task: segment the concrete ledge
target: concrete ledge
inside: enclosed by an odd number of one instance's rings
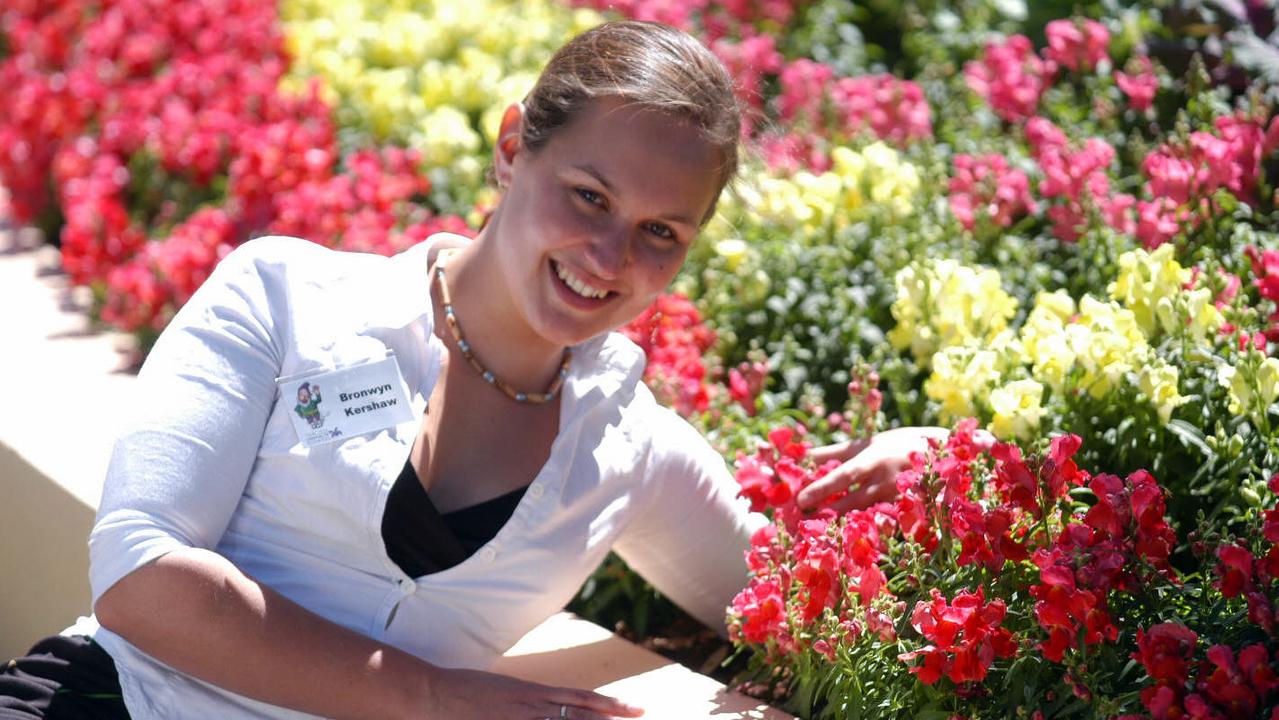
[[[99,500],[114,433],[111,419],[127,405],[133,376],[118,348],[127,346],[127,337],[92,331],[64,276],[57,272],[58,254],[31,237],[0,230],[0,336],[5,339],[0,358],[0,555],[0,660],[19,655],[39,638],[58,632],[89,609],[86,541]],[[537,628],[507,653],[494,670],[538,682],[599,690],[647,709],[646,718],[788,720],[790,716],[770,708],[581,619],[563,612]]]
[[[0,656],[10,657],[26,650],[37,639],[60,630],[89,609],[86,538],[93,521],[111,445],[113,409],[123,407],[133,378],[116,348],[123,337],[92,332],[83,312],[72,301],[66,278],[56,272],[58,257],[54,248],[38,246],[38,238],[14,232],[0,233],[0,332],[6,350],[0,353],[0,508],[0,576],[6,578],[0,596]]]

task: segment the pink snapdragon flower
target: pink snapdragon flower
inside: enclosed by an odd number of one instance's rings
[[[800,3],[795,0],[723,0],[719,5],[735,19],[744,23],[754,23],[761,19],[771,21],[781,26],[786,25],[791,19]]]
[[[662,23],[688,31],[693,30],[692,21],[693,14],[703,11],[709,4],[709,0],[571,0],[570,4],[579,7],[588,7],[603,11],[610,10],[619,13],[629,19]]]
[[[837,79],[830,90],[831,100],[841,121],[845,134],[854,135],[868,129],[876,138],[901,146],[913,140],[931,138],[933,132],[930,107],[921,87],[915,82],[900,79],[890,74],[879,74]]]
[[[1108,50],[1111,35],[1104,25],[1092,20],[1059,19],[1048,23],[1045,30],[1048,44],[1044,51],[1045,58],[1072,71],[1086,71],[1097,67],[1101,62],[1109,59]]]
[[[777,51],[774,38],[768,35],[753,35],[736,42],[728,39],[721,39],[710,42],[710,49],[724,64],[735,81],[735,94],[749,111],[743,114],[742,133],[745,138],[752,134],[757,115],[762,111],[764,76],[779,73],[784,63],[782,55]]]
[[[790,122],[802,117],[815,125],[819,125],[821,121],[821,111],[826,88],[834,76],[834,70],[828,65],[804,58],[800,58],[789,63],[783,68],[780,77],[779,113],[781,121]]]
[[[808,170],[814,173],[824,173],[833,166],[827,147],[828,143],[822,136],[813,132],[798,133],[798,131],[780,135],[770,134],[761,136],[757,141],[757,147],[766,164],[771,170],[791,174],[801,170]]]
[[[1159,85],[1158,77],[1154,72],[1153,64],[1149,56],[1141,55],[1130,60],[1128,67],[1129,72],[1115,71],[1114,76],[1115,81],[1120,89],[1127,97],[1132,108],[1138,111],[1145,111],[1152,107]]]
[[[1019,122],[1034,115],[1042,95],[1050,84],[1055,71],[1055,64],[1036,55],[1031,41],[1023,35],[1014,35],[1001,44],[996,42],[987,45],[980,60],[973,60],[965,64],[964,72],[968,87],[986,100],[1000,117],[1009,122]]]
[[[1036,158],[1044,175],[1039,187],[1040,194],[1047,199],[1061,198],[1064,202],[1050,207],[1047,211],[1055,237],[1065,242],[1074,242],[1086,227],[1088,207],[1097,207],[1108,224],[1122,231],[1133,229],[1129,211],[1133,204],[1131,197],[1122,195],[1111,198],[1109,179],[1106,172],[1116,155],[1113,147],[1100,138],[1089,138],[1078,151],[1057,143],[1060,139],[1055,127],[1045,121],[1027,129],[1036,152]]]
[[[1187,208],[1179,206],[1169,197],[1159,197],[1152,201],[1141,200],[1137,202],[1137,224],[1136,233],[1137,237],[1147,249],[1153,249],[1171,240],[1181,229],[1182,224],[1190,220],[1190,214]]]
[[[993,154],[974,156],[961,154],[954,157],[955,172],[949,183],[949,201],[952,212],[965,228],[971,231],[974,227],[979,213],[983,214],[999,227],[1008,227],[1018,217],[1034,210],[1035,202],[1030,192],[1029,181],[1025,173],[1010,167],[1003,155]]]
[[[1262,161],[1275,147],[1267,149],[1268,139],[1264,123],[1242,115],[1234,115],[1216,118],[1215,127],[1222,140],[1228,145],[1231,169],[1230,177],[1225,181],[1225,186],[1240,198],[1250,203],[1255,203],[1258,180]],[[1269,132],[1274,138],[1273,142],[1279,142],[1279,115],[1272,120]]]

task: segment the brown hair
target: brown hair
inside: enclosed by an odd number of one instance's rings
[[[682,31],[657,23],[634,21],[609,22],[582,33],[560,48],[543,70],[535,87],[524,100],[526,110],[521,142],[533,153],[545,145],[557,130],[569,124],[591,99],[603,97],[621,97],[638,105],[693,122],[706,140],[719,150],[722,160],[715,199],[737,172],[741,114],[733,89],[733,79],[720,61],[706,46]],[[702,224],[713,216],[716,202],[712,202]]]

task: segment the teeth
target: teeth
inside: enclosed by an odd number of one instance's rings
[[[594,288],[587,284],[579,278],[572,274],[560,263],[554,263],[556,273],[561,280],[578,294],[584,297],[595,299],[602,298],[608,294],[607,290]]]

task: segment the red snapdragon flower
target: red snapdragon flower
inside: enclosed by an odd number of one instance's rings
[[[822,614],[824,610],[835,605],[836,595],[841,587],[839,574],[841,565],[837,541],[827,533],[830,523],[825,519],[800,520],[791,555],[794,581],[800,592],[800,620],[806,624],[811,623]]]
[[[1016,651],[1016,644],[1010,631],[1000,626],[1007,610],[1004,601],[997,599],[985,604],[984,593],[980,587],[975,593],[965,590],[958,593],[950,604],[937,589],[932,588],[930,602],[918,601],[912,614],[911,625],[929,644],[920,649],[899,655],[898,660],[908,663],[922,656],[922,664],[910,666],[909,670],[925,684],[934,684],[944,675],[956,684],[983,681],[996,657],[1012,657]]]
[[[1029,552],[1024,544],[1013,539],[1011,532],[1016,517],[1013,510],[1005,506],[997,506],[987,510],[975,502],[959,499],[950,505],[950,528],[961,543],[961,551],[956,561],[959,565],[980,564],[992,572],[998,572],[1008,560],[1016,561],[1029,558]]]
[[[1099,567],[1081,577],[1076,576],[1074,554],[1061,548],[1036,551],[1033,558],[1040,571],[1040,583],[1030,587],[1030,595],[1036,599],[1034,608],[1037,622],[1048,634],[1048,638],[1039,645],[1046,658],[1060,663],[1066,650],[1077,647],[1080,630],[1084,631],[1084,645],[1091,645],[1117,639],[1118,630],[1111,620],[1107,609],[1105,587],[1092,587],[1096,583]],[[1087,527],[1075,524],[1067,527],[1063,535],[1076,535],[1073,544],[1092,537]],[[1101,575],[1113,574],[1115,553],[1099,553],[1096,557],[1098,563],[1106,562],[1107,566]]]
[[[748,642],[763,644],[776,637],[779,631],[783,628],[785,620],[785,603],[780,586],[776,582],[753,577],[746,588],[734,598],[732,607],[734,615],[741,620],[733,629],[737,632]]]
[[[1219,563],[1217,567],[1218,580],[1216,584],[1224,597],[1233,598],[1254,589],[1254,569],[1255,559],[1249,549],[1236,544],[1226,544],[1217,548],[1217,556]]]
[[[1182,704],[1191,662],[1198,637],[1195,632],[1178,623],[1168,622],[1155,625],[1145,631],[1137,629],[1137,651],[1131,656],[1140,662],[1155,685],[1141,690],[1141,701],[1157,720],[1170,720],[1185,717]]]
[[[645,380],[660,400],[685,416],[704,411],[709,407],[713,390],[706,379],[707,372],[703,357],[715,340],[715,334],[704,323],[699,312],[688,298],[679,294],[666,294],[659,297],[632,322],[620,330],[644,351],[648,361],[645,373]]]
[[[757,512],[769,508],[782,508],[794,505],[794,498],[802,488],[827,472],[835,461],[828,463],[815,474],[804,463],[811,444],[798,438],[794,428],[782,427],[769,432],[770,445],[761,447],[752,456],[738,451],[736,476],[740,487],[739,495],[750,500],[752,510]]]

